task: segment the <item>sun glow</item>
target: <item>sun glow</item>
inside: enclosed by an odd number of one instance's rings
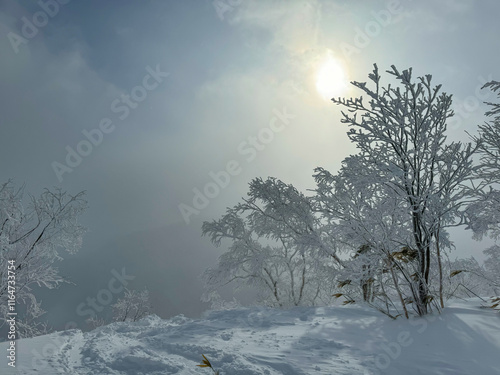
[[[319,94],[326,100],[343,95],[347,90],[349,86],[349,81],[345,70],[340,62],[333,57],[329,56],[325,62],[320,66],[316,78],[316,88]]]

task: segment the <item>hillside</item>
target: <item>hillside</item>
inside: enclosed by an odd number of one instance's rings
[[[212,374],[209,369],[196,367],[201,362],[203,353],[223,375],[266,375],[289,374],[370,375],[374,374],[395,375],[496,375],[500,374],[500,314],[481,308],[479,299],[453,302],[441,315],[418,319],[392,321],[386,317],[370,309],[355,306],[341,307],[298,308],[280,310],[256,307],[207,313],[202,319],[192,320],[181,315],[168,320],[152,316],[136,323],[116,323],[85,333],[75,330],[18,341],[17,372],[9,370],[4,355],[1,366],[1,374],[35,374],[40,375],[69,374],[164,375]],[[6,353],[7,343],[0,343],[1,352]]]

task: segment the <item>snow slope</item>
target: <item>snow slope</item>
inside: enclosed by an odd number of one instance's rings
[[[203,353],[223,375],[329,374],[370,375],[374,374],[403,375],[500,375],[500,314],[490,310],[479,308],[480,302],[474,299],[452,304],[439,316],[394,321],[370,309],[355,306],[343,307],[299,308],[284,310],[253,308],[208,312],[203,319],[193,320],[180,316],[165,321],[153,315],[135,323],[116,323],[85,333],[74,330],[19,341],[17,345],[17,366],[15,370],[7,366],[7,360],[2,354],[0,374],[96,374],[150,375],[169,374],[212,374],[210,369],[195,367],[201,363]],[[0,352],[7,353],[7,342],[0,343]]]

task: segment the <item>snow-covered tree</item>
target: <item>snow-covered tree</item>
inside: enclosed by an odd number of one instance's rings
[[[414,299],[417,292],[411,277],[416,272],[415,251],[411,248],[412,238],[410,223],[405,209],[387,186],[379,183],[379,173],[359,155],[354,155],[345,159],[338,174],[334,175],[322,168],[317,167],[315,177],[317,184],[316,194],[314,198],[316,210],[326,222],[327,231],[338,243],[337,247],[351,254],[351,258],[342,262],[343,269],[338,274],[339,293],[335,296],[342,296],[352,302],[362,300],[366,303],[392,317],[399,314],[408,315],[406,301]]]
[[[257,178],[251,182],[248,197],[243,202],[227,210],[226,214],[218,221],[204,222],[202,229],[204,235],[208,235],[213,243],[218,247],[225,238],[231,242],[228,251],[221,255],[216,267],[208,269],[204,275],[207,288],[206,296],[211,296],[213,291],[231,282],[236,282],[236,287],[246,284],[256,287],[260,292],[261,302],[273,306],[313,305],[321,301],[325,302],[330,299],[331,291],[328,291],[328,279],[332,276],[331,259],[336,257],[333,250],[328,258],[326,252],[318,251],[319,223],[312,210],[310,199],[305,196],[294,187],[274,178],[264,180]]]
[[[479,136],[475,139],[480,141],[480,150],[482,158],[482,173],[485,178],[492,182],[500,182],[500,177],[498,173],[500,169],[500,103],[487,102],[491,109],[485,113],[486,116],[494,118],[491,121],[479,126]],[[497,93],[498,97],[500,97],[500,82],[492,81],[484,85],[483,88],[488,88]]]
[[[485,271],[487,279],[489,283],[495,294],[495,295],[500,296],[500,246],[495,245],[483,251],[487,257],[484,263]]]
[[[378,69],[376,65],[369,77],[375,88],[369,88],[366,83],[352,82],[369,97],[367,104],[362,97],[347,99],[331,99],[334,103],[344,107],[342,122],[350,125],[349,138],[359,149],[358,157],[362,165],[369,167],[372,183],[378,187],[375,192],[376,196],[394,203],[403,210],[411,236],[393,237],[394,241],[400,241],[417,252],[417,265],[412,288],[416,288],[412,302],[419,315],[427,314],[430,301],[434,298],[430,291],[430,278],[433,252],[437,255],[438,265],[440,269],[441,256],[440,252],[441,238],[446,236],[445,227],[462,224],[463,210],[470,193],[470,182],[475,170],[471,159],[476,149],[471,143],[446,142],[447,119],[453,116],[451,95],[440,93],[441,86],[432,87],[430,74],[420,78],[415,82],[412,78],[412,68],[400,72],[393,66],[388,72],[396,81],[396,86],[381,87]],[[360,183],[356,188],[359,194],[364,189]]]
[[[26,206],[23,200],[23,188],[16,188],[12,182],[8,181],[0,186],[0,321],[4,322],[7,318],[8,300],[14,285],[16,302],[19,307],[23,305],[26,311],[25,318],[17,322],[19,336],[23,337],[32,336],[45,332],[44,326],[38,324],[37,319],[44,313],[32,290],[34,285],[50,288],[54,288],[64,281],[54,266],[55,261],[60,260],[59,250],[65,250],[73,254],[81,247],[84,228],[78,223],[78,219],[87,206],[83,191],[73,197],[60,189],[50,190],[46,189],[39,197],[30,196]]]
[[[444,270],[450,277],[446,279],[444,286],[445,291],[444,294],[447,299],[452,298],[461,297],[466,298],[491,295],[494,291],[487,271],[473,256],[463,259],[457,259],[453,261],[444,262]]]
[[[218,267],[207,271],[205,275],[208,287],[218,287],[237,280],[256,284],[267,293],[268,300],[279,306],[312,302],[302,297],[326,294],[336,285],[339,289],[334,296],[344,296],[347,303],[361,300],[392,317],[404,314],[407,318],[411,307],[419,316],[428,313],[432,308],[443,309],[449,271],[443,263],[444,252],[453,249],[446,228],[471,223],[473,207],[478,201],[477,194],[485,185],[473,158],[482,142],[446,142],[447,121],[453,114],[451,96],[441,92],[441,86],[432,87],[430,74],[413,81],[411,68],[400,73],[394,66],[388,72],[395,83],[382,88],[377,65],[369,76],[374,87],[370,89],[366,83],[353,82],[368,98],[331,99],[336,104],[346,107],[342,121],[351,127],[348,136],[358,149],[358,153],[345,159],[339,172],[335,175],[322,168],[315,169],[316,188],[313,196],[306,197],[291,186],[274,179],[252,181],[248,199],[228,211],[222,220],[203,224],[203,234],[209,234],[213,243],[219,245],[225,237],[233,242],[229,251],[221,256]],[[306,285],[311,291],[305,294]]]
[[[476,191],[476,201],[469,206],[467,211],[468,227],[473,230],[476,239],[481,239],[485,234],[495,239],[500,239],[500,192],[499,188],[500,180],[500,103],[486,102],[491,107],[485,114],[492,119],[484,124],[479,126],[478,136],[474,138],[479,147],[480,161],[478,175],[483,181]],[[500,248],[497,244],[483,251],[488,256],[484,263],[485,271],[485,276],[488,280],[489,284],[496,294],[500,293]],[[494,91],[500,99],[500,82],[496,81],[490,81],[482,87]]]
[[[470,205],[467,211],[469,224],[468,228],[473,230],[475,238],[480,239],[484,236],[488,235],[496,239],[500,238],[500,192],[498,188],[500,181],[500,103],[487,103],[492,108],[484,114],[493,120],[479,126],[478,136],[474,138],[478,145],[481,158],[477,175],[482,179],[481,184],[476,191],[476,201]],[[491,81],[482,88],[488,88],[495,92],[500,96],[500,82]]]
[[[147,288],[140,291],[126,289],[123,298],[118,299],[116,303],[112,305],[113,313],[113,320],[119,322],[132,321],[134,322],[143,318],[151,314],[151,305],[149,297],[149,292]]]
[[[99,327],[106,325],[107,323],[105,319],[97,316],[98,315],[93,315],[93,316],[89,318],[85,321],[91,330],[93,330]]]

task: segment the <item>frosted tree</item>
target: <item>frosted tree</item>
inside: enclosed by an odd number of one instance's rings
[[[479,147],[480,159],[480,163],[478,171],[478,176],[482,179],[482,183],[476,191],[476,201],[470,205],[467,211],[469,223],[469,228],[473,230],[475,237],[480,240],[485,234],[497,239],[500,237],[500,192],[497,187],[500,182],[500,103],[486,103],[490,105],[491,109],[485,113],[489,117],[493,118],[491,121],[479,126],[478,136],[474,137]],[[488,88],[495,92],[500,96],[500,82],[491,81],[482,88]]]
[[[405,206],[401,206],[387,186],[379,183],[380,174],[370,166],[362,156],[354,155],[345,159],[338,174],[334,175],[322,168],[317,167],[315,177],[317,184],[316,194],[314,198],[316,210],[327,223],[328,233],[337,241],[337,247],[351,254],[351,258],[342,262],[343,269],[338,273],[339,292],[334,296],[346,298],[346,304],[362,300],[387,315],[393,317],[399,314],[403,314],[408,317],[407,301],[415,298],[414,294],[418,294],[411,276],[416,272],[415,251],[410,248],[412,241],[410,224],[407,218]]]
[[[343,290],[334,296],[344,295],[347,304],[360,299],[390,316],[409,315],[410,306],[419,315],[427,314],[433,306],[443,308],[447,274],[443,262],[443,251],[452,250],[447,228],[471,223],[472,207],[478,202],[477,193],[485,186],[478,167],[473,164],[473,157],[483,141],[472,143],[446,142],[447,121],[452,115],[451,96],[441,92],[441,86],[432,87],[430,74],[413,81],[411,69],[400,72],[393,66],[388,72],[395,84],[381,87],[377,65],[369,76],[374,88],[364,83],[352,82],[369,98],[331,99],[348,110],[342,113],[342,122],[350,125],[348,136],[358,149],[358,153],[345,159],[338,174],[334,175],[322,168],[315,169],[316,188],[314,196],[306,197],[291,186],[274,179],[252,181],[248,199],[228,211],[222,220],[203,224],[203,234],[209,234],[213,243],[219,246],[223,238],[232,241],[229,251],[221,256],[218,267],[207,271],[205,277],[209,286],[219,286],[235,281],[255,283],[267,292],[268,300],[279,306],[306,302],[302,297],[324,294],[336,284]],[[307,285],[312,292],[303,293]]]
[[[485,271],[488,282],[494,292],[498,296],[500,296],[500,246],[495,245],[483,251],[487,257],[484,263]]]
[[[91,330],[93,330],[99,327],[106,325],[107,323],[105,319],[96,315],[93,316],[85,320],[86,323],[90,329]]]
[[[498,173],[500,169],[500,103],[495,103],[487,102],[491,109],[484,114],[493,119],[491,121],[479,126],[479,136],[475,139],[480,142],[481,162],[482,160],[481,169],[482,176],[489,182],[499,182],[500,180]],[[500,82],[492,81],[483,86],[483,88],[489,88],[500,97]]]
[[[64,250],[74,254],[81,246],[84,228],[78,223],[78,219],[87,206],[83,192],[73,196],[69,195],[60,189],[50,190],[46,189],[39,197],[29,196],[26,206],[23,197],[24,188],[15,189],[13,182],[9,181],[0,186],[0,318],[4,323],[7,316],[9,293],[15,287],[16,302],[19,307],[23,306],[26,311],[25,318],[17,322],[19,335],[23,337],[36,335],[45,331],[44,326],[37,322],[43,311],[33,292],[33,286],[54,288],[64,281],[53,264],[60,259],[59,251]]]
[[[118,299],[116,303],[112,305],[113,313],[113,320],[120,322],[131,321],[135,322],[151,314],[151,306],[148,288],[146,288],[140,291],[126,289],[124,296],[122,298]]]
[[[451,276],[445,280],[445,297],[448,298],[466,298],[490,295],[493,291],[485,267],[478,262],[473,256],[467,258],[450,261],[445,262],[444,267],[445,272]]]
[[[417,267],[414,277],[417,291],[412,302],[418,314],[422,315],[428,313],[428,306],[434,297],[430,290],[431,267],[436,266],[441,269],[440,239],[444,236],[446,227],[463,224],[463,212],[470,194],[470,181],[473,177],[475,169],[471,159],[477,149],[472,143],[446,142],[447,121],[453,114],[451,107],[451,96],[441,92],[441,86],[432,87],[430,74],[413,81],[411,68],[400,73],[394,66],[388,72],[396,82],[396,86],[381,87],[377,65],[369,76],[374,88],[369,88],[366,83],[353,82],[368,98],[367,104],[362,97],[347,99],[331,99],[334,103],[347,108],[342,113],[342,122],[350,125],[349,138],[359,149],[359,158],[372,170],[373,183],[380,187],[376,193],[391,199],[404,209],[411,237],[408,247],[416,250]],[[437,256],[437,265],[430,263],[434,252]],[[407,242],[408,236],[404,235],[403,242]],[[441,286],[440,301],[443,306]]]
[[[22,318],[16,321],[18,334],[19,337],[33,337],[46,334],[51,330],[46,322],[41,321],[40,318],[47,312],[41,308],[41,301],[37,301],[33,294],[31,295],[24,304],[24,313],[21,314]]]
[[[476,191],[476,201],[468,207],[467,213],[468,223],[468,227],[472,229],[476,238],[480,239],[487,235],[497,240],[500,238],[500,192],[497,187],[500,182],[500,103],[487,102],[490,108],[485,114],[492,119],[479,127],[478,136],[474,138],[479,147],[479,152],[481,157],[478,172],[478,176],[482,179],[482,183]],[[497,244],[483,251],[487,256],[485,263],[485,276],[496,294],[498,294],[500,289],[500,248]],[[483,88],[487,88],[496,93],[500,98],[500,82],[494,81],[485,84]]]
[[[248,197],[243,202],[228,210],[220,220],[203,223],[202,231],[216,246],[220,246],[223,240],[228,240],[230,244],[228,251],[220,256],[217,266],[206,271],[204,277],[207,287],[206,297],[211,295],[214,290],[233,282],[236,287],[247,284],[254,286],[260,291],[261,302],[268,305],[281,307],[299,305],[311,305],[329,300],[328,281],[332,274],[330,266],[336,255],[331,250],[331,256],[327,256],[326,252],[318,251],[320,233],[318,228],[319,222],[313,213],[310,200],[294,187],[274,178],[264,180],[257,178],[251,182]]]

